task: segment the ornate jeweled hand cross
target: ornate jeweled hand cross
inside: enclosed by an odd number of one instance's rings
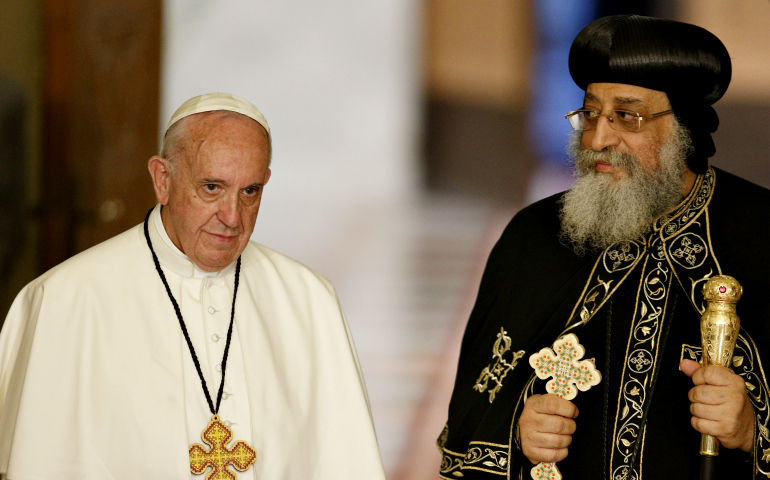
[[[212,467],[212,471],[206,476],[206,480],[236,480],[237,476],[226,468],[230,465],[240,471],[244,471],[255,462],[257,455],[255,450],[244,441],[237,441],[230,450],[226,445],[231,440],[233,435],[231,430],[220,420],[218,416],[214,415],[212,420],[202,434],[203,440],[212,447],[207,451],[199,444],[190,445],[189,452],[191,467],[191,472],[197,475],[203,474],[207,467]]]
[[[577,390],[585,391],[601,382],[601,376],[591,360],[580,360],[586,352],[574,334],[567,334],[556,341],[553,346],[553,350],[549,348],[544,348],[529,357],[529,363],[534,369],[537,376],[541,379],[553,378],[546,383],[546,391],[570,401],[577,396]],[[555,463],[540,463],[531,469],[531,477],[535,480],[561,480],[562,477]]]

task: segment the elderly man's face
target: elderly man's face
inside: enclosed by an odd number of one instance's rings
[[[677,124],[674,116],[666,114],[644,122],[641,130],[611,129],[608,117],[600,116],[595,128],[576,133],[570,145],[571,155],[575,162],[576,183],[561,199],[560,217],[562,238],[569,240],[579,254],[588,248],[601,250],[617,242],[626,242],[645,235],[656,218],[674,208],[691,189],[696,176],[685,164],[691,148],[691,140],[686,129]],[[631,111],[645,116],[669,110],[667,98],[663,93],[630,85],[608,84],[592,84],[587,88],[585,106],[607,116],[615,110]],[[615,126],[619,126],[619,119],[615,119]]]
[[[228,116],[216,112],[209,114],[197,114],[187,118],[186,147],[176,161],[176,173],[168,172],[159,186],[158,175],[153,172],[159,202],[164,205],[162,212],[163,223],[172,242],[202,270],[211,272],[221,270],[237,259],[247,245],[255,225],[263,188],[270,176],[267,133],[257,122],[249,118]],[[151,173],[155,159],[166,167],[169,161],[154,156],[150,163]]]
[[[674,123],[673,115],[666,115],[648,120],[643,120],[641,130],[637,132],[629,132],[612,128],[607,117],[600,117],[597,128],[583,132],[581,145],[584,150],[590,148],[598,152],[616,149],[622,152],[632,154],[638,159],[639,167],[651,173],[656,171],[658,166],[657,152],[667,137]],[[587,86],[583,107],[598,111],[603,114],[611,114],[613,110],[626,110],[645,116],[669,110],[670,106],[667,96],[662,92],[632,85],[609,83],[594,83]],[[600,162],[595,167],[598,172],[610,174],[619,179],[628,174],[620,168]]]

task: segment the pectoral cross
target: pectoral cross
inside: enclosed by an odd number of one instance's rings
[[[552,377],[546,384],[546,391],[568,400],[575,398],[578,390],[585,391],[601,382],[601,376],[592,361],[588,360],[579,361],[586,352],[574,334],[567,334],[559,339],[554,343],[553,348],[544,348],[529,357],[529,363],[534,369],[537,376],[541,379]],[[535,480],[561,480],[562,477],[555,463],[540,463],[531,469],[531,477]]]
[[[226,468],[231,465],[239,471],[246,471],[256,460],[256,451],[244,441],[237,441],[231,450],[225,445],[231,441],[233,435],[231,430],[214,414],[211,421],[202,433],[202,439],[211,447],[208,451],[199,444],[192,444],[189,449],[191,472],[197,475],[203,474],[207,467],[212,467],[212,471],[206,476],[206,480],[236,480],[237,476]]]

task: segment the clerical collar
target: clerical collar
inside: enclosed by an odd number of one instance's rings
[[[149,233],[158,258],[162,266],[178,275],[188,278],[192,278],[215,277],[220,278],[233,273],[235,268],[235,262],[217,272],[206,272],[197,267],[190,259],[173,244],[164,227],[161,217],[161,205],[159,204],[153,209],[149,219]]]

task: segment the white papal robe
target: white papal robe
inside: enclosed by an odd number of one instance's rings
[[[141,225],[137,226],[64,262],[30,283],[16,298],[0,334],[0,471],[7,480],[70,479],[203,479],[190,473],[188,450],[190,443],[202,443],[201,433],[212,417],[176,315],[153,263]],[[226,369],[223,402],[218,415],[233,428],[234,440],[245,440],[257,450],[257,462],[245,472],[236,472],[239,479],[357,480],[384,479],[366,393],[353,342],[333,287],[326,279],[296,261],[251,241],[243,253],[232,338]],[[230,316],[236,263],[208,277],[171,243],[164,231],[157,206],[149,221],[150,238],[185,321],[214,402],[221,378],[221,364]]]

